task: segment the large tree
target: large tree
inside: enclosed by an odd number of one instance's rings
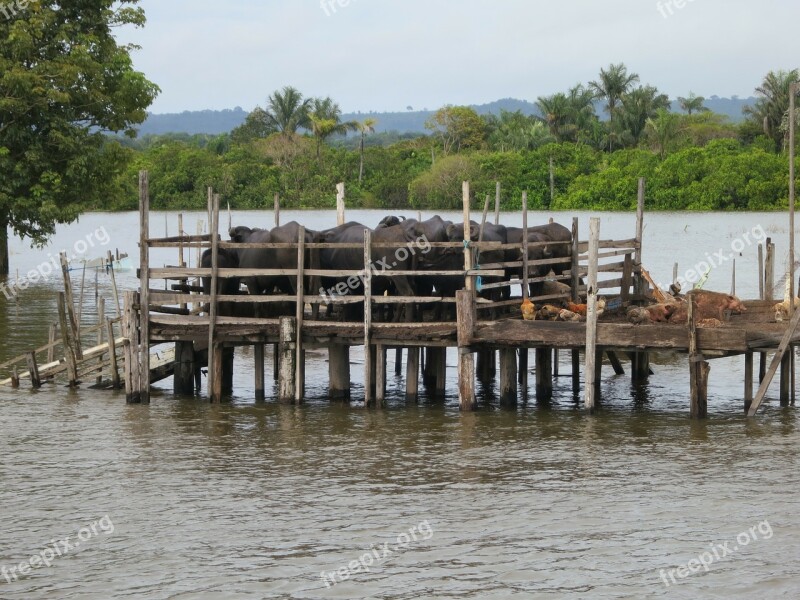
[[[770,71],[765,77],[761,85],[755,89],[758,96],[755,106],[747,106],[743,109],[744,113],[754,125],[763,129],[764,134],[774,141],[776,151],[782,151],[785,140],[785,133],[781,129],[781,125],[789,109],[790,85],[798,81],[799,75],[798,68],[790,71]]]
[[[622,63],[610,65],[608,69],[601,69],[599,79],[589,83],[589,88],[595,93],[596,97],[606,100],[606,110],[609,115],[609,151],[613,150],[613,143],[615,122],[614,118],[617,111],[617,107],[624,95],[630,90],[631,86],[639,81],[638,74],[628,72],[627,67]]]
[[[695,112],[709,112],[710,109],[704,106],[705,98],[702,96],[698,96],[691,92],[688,97],[678,97],[677,99],[682,110],[691,115]]]
[[[135,6],[139,0],[39,0],[0,20],[0,275],[9,273],[7,228],[22,238],[30,238],[33,244],[43,245],[59,223],[72,222],[86,205],[102,197],[115,173],[121,169],[124,155],[117,143],[108,141],[106,132],[124,132],[133,136],[132,127],[146,119],[146,110],[160,90],[133,68],[130,53],[136,46],[118,44],[112,34],[112,28],[125,25],[144,26],[144,10]]]
[[[439,109],[433,116],[426,121],[425,127],[433,132],[435,136],[439,138],[442,143],[444,156],[453,151],[458,152],[463,149],[480,147],[484,142],[486,135],[486,128],[484,122],[474,109],[464,106],[453,106],[449,105]]]
[[[266,113],[267,121],[287,137],[291,137],[299,128],[306,128],[310,127],[309,110],[312,99],[304,99],[302,94],[295,87],[287,86],[281,90],[276,91],[268,97]]]
[[[324,141],[329,137],[335,134],[345,135],[350,131],[354,131],[358,129],[358,124],[352,121],[346,122],[341,121],[341,110],[338,104],[329,97],[324,98],[314,98],[309,105],[308,114],[308,126],[312,134],[317,139],[316,152],[318,161],[321,162],[321,148]]]

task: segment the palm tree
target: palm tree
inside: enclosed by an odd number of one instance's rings
[[[374,133],[377,120],[373,118],[368,118],[361,122],[356,122],[355,124],[356,130],[360,132],[361,137],[360,142],[360,154],[359,177],[359,186],[361,183],[363,178],[364,166],[364,153],[365,137],[367,133]]]
[[[578,84],[568,91],[567,96],[569,107],[569,117],[573,131],[571,137],[574,141],[579,142],[591,136],[590,132],[597,118],[594,105],[594,93],[582,85]]]
[[[646,126],[646,131],[652,139],[657,149],[662,160],[665,158],[668,150],[675,142],[681,130],[681,117],[677,114],[670,112],[664,108],[659,108],[655,116],[647,119]]]
[[[694,112],[709,112],[708,108],[704,106],[705,98],[701,96],[697,96],[691,91],[688,97],[679,97],[677,98],[682,110],[690,115]]]
[[[622,97],[622,121],[625,126],[625,134],[629,135],[633,145],[638,143],[645,128],[648,119],[654,117],[659,109],[667,110],[671,106],[667,94],[660,94],[656,88],[648,85],[639,87],[629,92]]]
[[[601,69],[598,81],[593,81],[589,83],[589,89],[595,93],[595,97],[604,99],[606,102],[606,110],[609,115],[609,129],[612,135],[609,136],[609,151],[613,150],[613,141],[614,117],[618,104],[633,84],[638,82],[639,78],[638,74],[632,73],[628,73],[627,68],[622,62],[618,64],[611,64],[607,70]]]
[[[746,106],[743,111],[755,125],[763,127],[764,134],[773,139],[777,152],[782,149],[784,141],[784,132],[779,128],[789,108],[789,90],[792,83],[798,81],[798,69],[787,71],[780,70],[776,72],[770,71],[765,77],[761,85],[755,89],[759,97],[754,106]]]
[[[312,99],[304,99],[301,93],[296,89],[290,86],[286,86],[281,91],[276,91],[267,98],[266,120],[287,137],[291,137],[299,128],[305,128],[309,126],[309,107]]]
[[[547,125],[551,134],[557,142],[563,141],[568,134],[567,130],[570,122],[571,108],[570,101],[566,94],[562,93],[557,93],[550,96],[537,98],[536,106],[541,113],[544,121]]]
[[[321,163],[321,147],[323,142],[332,135],[337,134],[344,134],[357,128],[355,122],[341,123],[341,111],[339,105],[333,101],[329,96],[325,98],[314,98],[311,102],[308,111],[308,127],[317,141],[316,150],[317,158]]]

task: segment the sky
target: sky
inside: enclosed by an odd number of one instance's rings
[[[508,97],[530,101],[596,79],[601,67],[622,61],[645,82],[674,97],[689,94],[749,97],[768,71],[800,67],[800,39],[795,32],[800,19],[800,2],[788,0],[245,0],[140,0],[149,21],[143,29],[126,28],[118,33],[119,41],[141,45],[133,55],[135,67],[163,90],[150,109],[156,113],[263,106],[270,93],[290,84],[309,97],[331,96],[345,112],[433,110],[447,104],[480,104]]]

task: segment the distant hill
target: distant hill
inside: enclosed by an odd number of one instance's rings
[[[210,134],[214,135],[228,132],[243,123],[248,113],[240,107],[222,110],[185,111],[181,113],[163,114],[149,114],[147,119],[139,128],[140,135],[175,133],[200,134]],[[435,112],[430,110],[412,110],[402,112],[385,112],[349,113],[342,115],[345,121],[373,118],[377,120],[376,132],[396,132],[401,134],[426,132],[424,124]],[[713,111],[730,117],[736,123],[742,120],[742,107],[755,103],[755,98],[721,98],[717,96],[712,96],[706,100],[705,106]],[[527,116],[540,114],[534,103],[523,100],[506,98],[486,104],[472,106],[480,114],[499,114],[501,110],[514,112],[518,110]],[[597,103],[597,111],[601,118],[605,118],[601,102]],[[677,111],[677,103],[673,102],[673,107]]]

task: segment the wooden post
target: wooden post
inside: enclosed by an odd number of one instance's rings
[[[476,363],[476,369],[477,379],[482,383],[487,385],[494,381],[496,375],[495,370],[495,350],[481,350],[477,352]]]
[[[598,257],[600,222],[599,218],[590,218],[587,296],[586,348],[585,353],[585,407],[592,412],[596,407],[599,388],[599,382],[597,378],[596,364],[597,334],[597,292],[598,270]]]
[[[403,348],[398,346],[395,350],[395,376],[398,377],[402,375],[403,359]]]
[[[196,367],[194,345],[193,341],[177,341],[175,344],[175,361],[173,381],[173,391],[175,395],[190,396],[194,395],[194,376]]]
[[[645,178],[639,178],[637,205],[636,230],[636,240],[637,246],[635,250],[634,260],[637,273],[635,287],[635,293],[640,296],[644,294],[647,286],[647,283],[641,274],[642,264],[643,233],[644,227],[645,186]]]
[[[282,317],[279,322],[280,334],[280,338],[279,351],[280,355],[278,385],[278,400],[282,403],[292,403],[295,399],[296,394],[295,387],[295,379],[296,373],[295,362],[296,358],[295,347],[295,341],[297,337],[296,319],[289,317]]]
[[[83,263],[81,282],[81,286],[79,296],[77,316],[77,321],[78,337],[80,337],[80,331],[82,323],[84,296],[86,273],[86,265],[85,258],[84,256]]]
[[[552,348],[536,348],[536,390],[537,402],[546,403],[552,399],[553,389],[552,364]]]
[[[494,222],[497,226],[499,223],[500,217],[501,195],[501,185],[498,180],[496,183],[495,208]]]
[[[487,193],[485,200],[481,223],[479,241],[483,241],[484,234],[484,230],[488,215],[488,212],[490,204],[490,197]]]
[[[35,389],[41,388],[41,378],[40,380],[38,365],[36,359],[36,352],[29,352],[26,356],[28,369],[31,381],[32,387]]]
[[[691,402],[690,413],[692,419],[705,418],[707,415],[707,384],[710,365],[705,361],[697,346],[697,335],[696,318],[694,306],[694,301],[690,296],[688,306],[689,345],[690,391]]]
[[[336,185],[337,192],[337,226],[342,225],[346,222],[345,219],[345,185],[343,182]]]
[[[371,236],[371,231],[365,228],[364,231],[364,378],[365,406],[370,407],[373,402],[372,390],[373,386],[372,374],[373,370],[371,350],[372,291],[371,279],[372,271]]]
[[[18,389],[20,385],[20,382],[17,365],[15,364],[12,369],[11,382],[12,389]]]
[[[105,322],[108,342],[109,346],[110,368],[110,376],[113,389],[120,389],[120,381],[114,334],[112,319],[106,319]]]
[[[731,291],[731,295],[736,295],[736,261],[737,260],[733,259],[732,266],[732,274]]]
[[[437,357],[435,364],[436,371],[435,372],[434,395],[439,398],[444,398],[446,391],[446,373],[447,347],[436,348]]]
[[[470,185],[467,180],[462,183],[462,200],[464,231],[464,259],[465,271],[471,270],[473,266],[473,259],[471,245],[471,240],[470,191]],[[465,285],[467,290],[475,290],[475,282],[473,276],[465,276]]]
[[[522,255],[523,269],[522,292],[523,302],[529,299],[529,270],[528,239],[528,205],[527,191],[522,191],[522,217],[523,221],[522,244]]]
[[[97,302],[98,325],[97,336],[97,344],[98,346],[102,345],[105,331],[103,325],[105,321],[105,299],[101,297],[98,297]],[[102,354],[98,359],[100,370],[96,378],[96,383],[99,384],[102,382],[102,369],[104,362]],[[113,339],[110,339],[111,343],[113,344]]]
[[[475,358],[470,347],[474,333],[474,329],[476,317],[476,309],[475,294],[473,290],[460,290],[456,292],[457,316],[458,362],[458,381],[460,410],[465,411],[471,411],[476,409],[475,384]]]
[[[329,357],[329,397],[334,400],[349,400],[351,395],[350,382],[350,360],[349,355],[350,347],[345,345],[332,344],[328,347]]]
[[[122,333],[126,340],[123,347],[124,365],[124,377],[127,403],[139,403],[139,376],[140,370],[138,365],[139,357],[138,332],[138,320],[135,312],[136,292],[125,292],[124,301],[124,310],[122,320]],[[64,340],[65,356],[68,356],[67,343],[64,337],[65,327],[65,319],[62,323],[62,340]]]
[[[774,300],[774,272],[775,246],[772,242],[770,237],[766,239],[766,256],[764,276],[764,299],[771,302]]]
[[[57,298],[58,306],[59,320],[63,349],[66,363],[69,382],[70,387],[77,387],[77,369],[76,358],[74,352],[73,345],[70,341],[70,335],[67,323],[66,294],[60,291]]]
[[[304,385],[304,374],[305,366],[303,346],[303,330],[305,306],[305,286],[304,279],[305,273],[304,269],[305,257],[305,227],[300,225],[298,237],[297,260],[296,293],[296,319],[297,337],[295,349],[296,353],[296,357],[295,366],[296,370],[295,403],[301,404],[305,392]]]
[[[764,281],[764,276],[765,272],[764,263],[764,249],[763,244],[759,243],[758,248],[758,275],[759,297],[761,300],[765,300]]]
[[[579,260],[580,253],[579,246],[579,220],[574,216],[572,224],[572,239],[571,262],[571,300],[575,303],[579,303],[579,288],[580,284],[579,267],[580,269]],[[574,363],[574,355],[573,360]]]
[[[382,344],[378,344],[374,347],[376,348],[375,381],[375,404],[378,409],[385,405],[386,379],[386,347]]]
[[[795,108],[797,91],[798,87],[796,82],[790,84],[789,132],[789,245],[789,271],[788,276],[791,283],[790,287],[789,302],[789,316],[793,315],[794,309],[794,299],[796,296],[797,285],[795,281],[795,200],[796,193],[795,156],[795,144],[796,112]]]
[[[754,353],[750,351],[745,353],[745,371],[744,394],[744,405],[745,413],[747,413],[752,403],[753,397],[754,358]]]
[[[254,361],[255,393],[255,402],[264,402],[265,398],[265,343],[254,344]]]
[[[219,246],[219,194],[212,194],[212,200],[210,226],[211,248],[211,278],[208,335],[208,389],[211,403],[221,403],[223,386],[222,375],[222,348],[217,344],[216,335],[216,324],[218,312],[218,304],[219,270],[218,266]]]
[[[518,371],[518,382],[523,392],[525,392],[528,386],[529,356],[529,349],[526,347],[520,347],[518,350],[518,360],[519,364]]]
[[[515,348],[502,348],[500,351],[500,402],[501,406],[516,406],[517,402],[517,354]]]
[[[118,289],[117,286],[115,273],[114,260],[113,256],[110,250],[107,253],[108,268],[110,275],[116,314],[117,318],[120,318],[122,314]]]
[[[55,350],[57,334],[58,325],[55,323],[51,323],[49,327],[48,338],[48,342],[47,357],[46,359],[48,364],[55,362]],[[48,381],[50,381],[54,378],[52,376],[47,378]]]
[[[620,298],[624,306],[630,301],[631,288],[633,285],[633,260],[631,254],[625,254],[623,261],[623,266]]]
[[[572,387],[573,395],[577,398],[580,393],[580,349],[571,349],[571,359],[572,367],[571,371],[572,381]]]
[[[761,383],[755,398],[748,412],[748,416],[754,416],[762,403],[768,388],[778,368],[782,363],[784,354],[791,348],[790,343],[800,322],[800,311],[795,311],[791,321],[784,334],[768,370],[762,379]]]
[[[418,398],[420,349],[418,346],[408,348],[407,354],[406,373],[406,402],[417,402]]]
[[[149,317],[150,296],[149,291],[150,282],[149,273],[149,179],[147,170],[142,170],[139,175],[140,213],[140,309],[139,313],[140,321],[139,333],[141,346],[139,363],[140,373],[140,397],[143,404],[150,404],[150,384]]]
[[[60,252],[60,259],[62,271],[64,279],[64,290],[70,333],[77,360],[82,360],[82,347],[79,332],[79,328],[74,305],[74,300],[69,269],[69,265],[66,253]]]
[[[275,227],[280,227],[280,195],[276,192],[274,196],[274,221]]]
[[[791,364],[792,352],[791,354],[791,347],[783,356],[780,365],[780,406],[785,407],[789,407],[791,398],[790,392],[791,378]]]

